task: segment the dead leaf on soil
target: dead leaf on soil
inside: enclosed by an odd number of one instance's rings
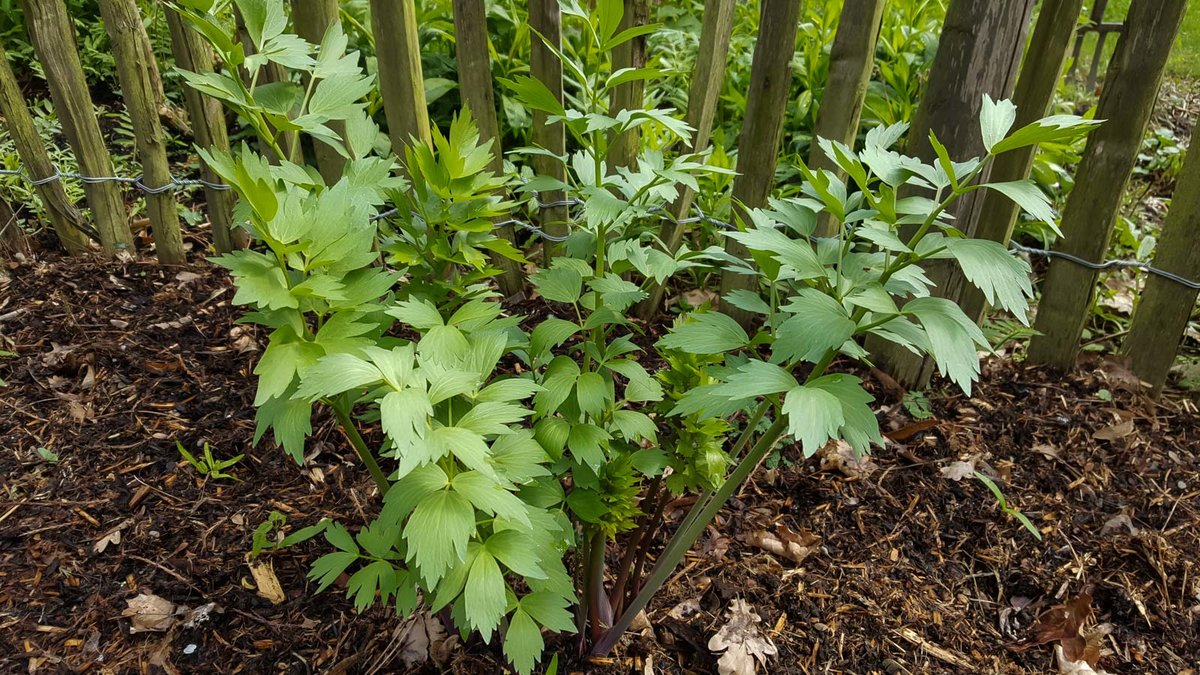
[[[949,480],[957,482],[965,478],[973,477],[976,471],[976,464],[980,458],[979,455],[973,455],[967,459],[953,462],[941,468],[940,471],[943,477]]]
[[[268,600],[273,604],[278,605],[286,600],[286,596],[270,562],[261,560],[257,560],[248,562],[256,587],[258,595]]]
[[[1116,533],[1122,530],[1126,530],[1131,535],[1137,535],[1140,531],[1132,521],[1131,517],[1126,514],[1118,514],[1108,519],[1101,528],[1101,535],[1106,535]]]
[[[135,634],[141,632],[164,632],[170,629],[176,622],[176,615],[181,611],[186,612],[187,608],[178,606],[170,601],[153,594],[143,592],[131,599],[127,600],[127,609],[122,612],[122,616],[131,619],[130,633]]]
[[[777,654],[777,648],[760,630],[758,625],[762,620],[747,602],[735,598],[728,609],[728,620],[709,641],[707,646],[714,654],[723,652],[718,661],[718,671],[720,675],[755,675],[758,663],[766,666],[767,657]]]
[[[93,545],[93,553],[98,554],[103,553],[109,545],[119,545],[121,541],[121,531],[127,528],[134,522],[132,518],[127,518],[99,538]]]
[[[1135,430],[1134,421],[1130,418],[1115,424],[1107,426],[1097,431],[1093,435],[1093,439],[1114,442],[1125,438],[1131,435]]]
[[[1102,624],[1085,630],[1085,625],[1092,613],[1090,591],[1085,591],[1078,596],[1062,604],[1053,606],[1038,617],[1033,626],[1033,636],[1029,642],[1012,647],[1016,652],[1025,651],[1035,646],[1058,641],[1056,648],[1061,673],[1098,673],[1094,670],[1101,657],[1105,655],[1104,639],[1112,630],[1111,624]]]
[[[852,479],[862,479],[871,475],[879,467],[865,454],[859,455],[847,442],[838,439],[831,441],[815,453],[821,458],[821,470],[826,471],[832,470],[840,472],[845,476]]]
[[[668,617],[678,620],[684,620],[690,618],[701,611],[700,600],[697,596],[683,600],[670,609],[668,612]]]
[[[427,611],[422,611],[410,616],[393,634],[393,645],[399,645],[399,656],[402,662],[409,671],[428,662],[432,658],[436,663],[441,664],[446,662],[452,649],[457,641],[455,636],[448,637],[440,620]],[[385,652],[394,653],[390,646]]]
[[[797,564],[801,563],[816,550],[822,538],[805,529],[797,533],[791,530],[785,524],[778,524],[774,533],[761,529],[744,536],[742,540],[749,544],[790,560]]]

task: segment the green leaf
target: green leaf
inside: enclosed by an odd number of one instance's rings
[[[866,453],[872,444],[883,446],[884,440],[880,433],[877,419],[869,405],[873,401],[873,397],[863,389],[858,378],[842,374],[822,376],[806,383],[805,387],[819,389],[831,394],[839,400],[844,424],[840,429],[840,436],[859,453]]]
[[[303,373],[300,386],[293,397],[297,399],[312,401],[369,385],[382,380],[382,374],[375,366],[356,356],[344,353],[325,355]]]
[[[259,252],[245,250],[234,252],[211,258],[211,262],[230,270],[235,279],[237,288],[232,303],[236,305],[252,304],[265,309],[297,308],[299,304],[297,298],[292,295],[286,278],[276,261]]]
[[[749,338],[744,330],[736,321],[725,314],[717,312],[691,313],[683,323],[673,327],[670,333],[659,340],[658,346],[663,349],[673,349],[694,354],[717,354],[742,348],[749,343]]]
[[[577,323],[554,317],[549,317],[540,323],[532,332],[530,338],[530,348],[533,355],[544,355],[567,340],[582,329]]]
[[[397,303],[395,307],[388,309],[386,313],[419,331],[427,331],[432,328],[445,325],[443,319],[435,306],[430,302],[423,300],[406,300]]]
[[[457,420],[456,426],[484,435],[508,434],[513,432],[508,425],[518,423],[525,417],[531,415],[532,411],[515,404],[505,401],[491,401],[478,403]]]
[[[772,348],[772,362],[789,363],[798,360],[817,362],[831,349],[839,349],[854,333],[856,326],[840,302],[816,289],[804,288],[797,292],[791,301],[784,309],[794,315],[779,325]]]
[[[503,517],[527,526],[530,524],[527,507],[519,498],[487,474],[477,471],[466,471],[456,475],[452,482],[454,491],[466,497],[477,509],[490,515]]]
[[[776,365],[755,359],[752,359],[741,365],[727,379],[726,383],[717,390],[720,394],[731,400],[746,399],[789,391],[797,386],[795,378],[786,370]]]
[[[841,401],[836,395],[818,387],[811,387],[802,385],[791,390],[786,394],[782,410],[788,415],[789,433],[801,441],[804,455],[810,457],[826,444],[829,439],[836,438],[839,430],[845,423]]]
[[[496,381],[482,389],[475,398],[476,402],[505,401],[514,401],[527,399],[543,388],[532,380],[521,377],[513,377]]]
[[[519,608],[512,613],[504,638],[503,650],[506,657],[520,675],[530,675],[535,665],[540,659],[544,649],[544,641],[539,627],[526,612]]]
[[[465,497],[455,491],[442,490],[431,494],[420,502],[413,511],[404,530],[404,537],[407,542],[408,561],[414,563],[425,583],[432,586],[448,569],[464,560],[467,550],[467,544],[475,528],[475,514],[471,504]]]
[[[520,608],[526,612],[541,625],[558,632],[575,633],[575,626],[572,614],[568,608],[571,600],[558,594],[546,591],[538,591],[525,596],[519,601]]]
[[[591,467],[594,471],[599,472],[600,468],[605,462],[606,458],[604,450],[607,446],[611,436],[605,429],[591,424],[576,424],[571,427],[567,442],[567,445],[575,459]]]
[[[429,420],[433,415],[433,408],[425,391],[414,389],[406,389],[401,391],[393,391],[386,394],[380,401],[380,417],[382,430],[390,438],[405,445],[417,442],[417,440],[424,437],[429,427]]]
[[[350,534],[341,524],[331,521],[325,530],[325,537],[329,543],[342,551],[357,554],[359,553],[359,548]]]
[[[995,183],[987,183],[980,186],[994,190],[1003,194],[1032,216],[1045,224],[1053,231],[1061,237],[1062,233],[1059,229],[1054,212],[1049,200],[1037,185],[1029,180]]]
[[[485,549],[498,560],[514,572],[528,578],[541,579],[547,578],[546,574],[539,565],[539,557],[537,549],[529,545],[529,535],[518,530],[511,529],[495,532],[485,543]]]
[[[593,279],[589,283],[589,287],[600,295],[602,304],[616,312],[623,312],[635,303],[644,299],[649,295],[635,284],[622,278],[618,275],[609,273],[602,277]]]
[[[1029,325],[1027,298],[1033,297],[1033,290],[1029,277],[1031,270],[1027,262],[1010,253],[1002,244],[990,240],[949,238],[944,241],[945,248],[957,259],[965,277],[983,293],[988,302],[1009,311],[1024,325]]]
[[[812,247],[805,241],[790,238],[783,231],[767,227],[758,227],[739,232],[725,232],[726,236],[737,240],[753,252],[764,253],[779,263],[791,269],[786,273],[785,278],[799,280],[823,278],[826,273],[824,268]]]
[[[394,586],[392,579],[394,575],[394,569],[391,563],[383,560],[378,560],[360,569],[349,578],[347,585],[347,597],[353,596],[355,609],[361,613],[373,605],[380,587]]]
[[[318,582],[315,592],[319,593],[327,588],[352,564],[358,560],[358,554],[345,552],[328,553],[315,561],[307,575],[309,579]]]
[[[297,464],[303,464],[305,451],[305,440],[312,432],[311,422],[312,410],[312,403],[308,401],[280,398],[268,399],[257,411],[254,444],[259,442],[262,436],[268,428],[272,429],[275,440]]]
[[[489,449],[482,435],[469,429],[455,426],[434,428],[428,435],[428,444],[434,448],[434,459],[451,454],[468,467],[490,475],[494,475],[494,470],[488,461],[489,455]]]
[[[994,101],[988,94],[984,94],[980,117],[980,123],[983,142],[985,150],[990,153],[997,144],[1002,141],[1016,121],[1017,107],[1009,100]]]
[[[1023,147],[1037,144],[1069,142],[1084,135],[1097,125],[1101,124],[1104,120],[1089,120],[1075,115],[1058,115],[1044,118],[1027,125],[993,146],[991,150],[992,154],[999,154]]]
[[[572,267],[564,266],[558,266],[550,268],[543,269],[530,277],[530,281],[534,284],[541,295],[548,300],[566,303],[574,303],[579,299],[582,289],[582,275]]]
[[[604,364],[607,368],[624,376],[628,381],[624,394],[626,400],[631,402],[662,401],[663,393],[661,385],[647,372],[643,366],[635,361],[624,359],[615,359]]]
[[[566,111],[562,104],[546,85],[539,80],[526,76],[518,76],[511,79],[500,79],[501,83],[513,92],[515,98],[528,108],[548,113],[554,115],[564,115]]]
[[[259,378],[254,405],[261,406],[269,399],[282,396],[292,384],[297,372],[305,370],[317,362],[321,355],[321,348],[312,343],[301,341],[283,341],[279,339],[272,339],[253,371]],[[279,335],[277,331],[272,337]]]
[[[956,304],[944,298],[927,297],[910,300],[903,308],[904,313],[917,317],[928,336],[931,351],[940,372],[956,383],[970,396],[972,384],[979,376],[980,370],[977,348],[989,348],[986,339],[977,324],[966,316]]]
[[[641,440],[646,440],[654,443],[657,439],[657,428],[653,420],[644,413],[630,410],[615,410],[612,415],[612,424],[621,434],[623,438],[631,443],[636,443]]]
[[[479,631],[485,642],[489,642],[493,631],[498,627],[507,605],[506,585],[498,564],[492,555],[485,548],[476,555],[466,582],[463,596],[465,604],[466,617],[474,628]]]
[[[758,293],[744,289],[737,289],[725,294],[722,298],[722,302],[726,302],[738,308],[748,312],[760,314],[765,316],[771,314],[771,307],[761,297]]]
[[[581,412],[593,418],[599,418],[604,409],[609,405],[609,381],[600,374],[595,372],[584,372],[579,376],[576,387],[578,404]]]

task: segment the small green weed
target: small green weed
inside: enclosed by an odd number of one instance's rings
[[[218,479],[227,478],[233,480],[238,479],[230,473],[225,473],[225,470],[235,465],[245,457],[242,453],[230,459],[224,460],[215,459],[210,446],[206,441],[203,445],[203,456],[198,458],[187,450],[180,441],[176,441],[177,448],[182,457],[199,473],[207,478]]]

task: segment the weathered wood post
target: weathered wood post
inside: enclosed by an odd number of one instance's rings
[[[420,143],[431,144],[431,138],[420,55],[420,49],[414,0],[370,0],[372,28],[376,41],[379,81],[393,152],[404,163],[404,149],[414,137]]]
[[[1056,249],[1086,260],[1099,260],[1106,252],[1115,222],[1157,95],[1165,66],[1186,9],[1187,0],[1133,0],[1124,29],[1106,76],[1095,117],[1106,121],[1091,134],[1064,212],[1061,228],[1064,235]],[[1031,338],[1028,361],[1061,370],[1072,367],[1079,348],[1079,343],[1092,303],[1098,272],[1060,259],[1052,259],[1045,281],[1034,327],[1043,334]]]
[[[54,176],[55,169],[39,135],[10,65],[4,48],[0,44],[0,112],[3,116],[9,133],[13,140],[27,176],[35,182]],[[88,247],[88,239],[82,228],[83,219],[67,196],[65,190],[59,181],[54,180],[39,184],[35,188],[42,202],[47,215],[60,243],[68,253],[73,255],[86,251]]]
[[[63,0],[22,0],[22,6],[33,46],[46,75],[53,103],[65,136],[75,152],[82,173],[91,176],[113,176],[113,167],[100,130],[76,48],[74,31]],[[114,182],[97,182],[84,184],[88,202],[93,212],[102,247],[109,255],[123,249],[132,251],[133,239],[119,185]]]
[[[124,100],[133,127],[137,151],[142,167],[142,184],[154,191],[146,194],[147,212],[153,231],[156,255],[161,263],[169,265],[186,265],[187,259],[183,244],[172,180],[154,89],[154,74],[144,58],[150,47],[135,0],[100,0],[99,4],[116,63]]]
[[[782,132],[782,123],[790,90],[791,74],[790,64],[795,47],[800,7],[800,0],[769,0],[761,5],[759,34],[755,45],[746,110],[739,138],[739,150],[733,192],[735,211],[764,207],[774,184],[777,159]],[[736,289],[758,289],[757,277],[725,271],[721,275],[720,292],[722,298]],[[721,302],[721,311],[742,323],[748,322],[752,315],[726,302]],[[724,245],[727,252],[741,258],[749,258],[749,251],[741,244],[729,237]]]
[[[640,132],[636,129],[612,136],[607,159],[610,168],[635,166],[640,145]],[[646,61],[646,36],[639,36],[614,48],[612,54],[612,66],[613,72],[626,68],[643,68]],[[615,87],[610,97],[610,114],[614,115],[621,110],[641,108],[644,102],[645,80],[637,79]],[[649,23],[650,0],[624,0],[623,5],[624,12],[617,32]]]
[[[1122,346],[1122,351],[1130,358],[1133,371],[1143,380],[1151,384],[1155,395],[1161,393],[1181,342],[1189,318],[1195,306],[1199,291],[1160,276],[1154,275],[1148,277],[1134,313],[1129,333]],[[1200,279],[1200,142],[1193,141],[1174,192],[1170,209],[1152,261],[1155,267],[1191,280]]]
[[[184,87],[185,104],[189,114],[195,146],[206,149],[229,150],[229,141],[223,106],[220,101],[203,94],[191,87]],[[196,73],[213,72],[214,59],[211,46],[190,29],[176,11],[168,7],[165,13],[171,36],[172,50],[177,67]],[[247,233],[234,227],[233,214],[234,196],[232,190],[219,190],[205,185],[204,190],[207,212],[212,232],[214,247],[219,254],[246,246]],[[207,164],[201,161],[200,171],[201,179],[218,185],[223,180]]]
[[[320,45],[329,27],[340,20],[338,0],[291,0],[293,25],[297,34],[314,45]],[[330,146],[320,141],[313,141],[313,155],[318,169],[327,186],[335,184],[342,176],[346,159]],[[331,121],[327,125],[338,135],[344,137],[345,125],[343,121]],[[306,74],[304,85],[308,85],[308,78]]]
[[[1017,109],[1017,116],[1013,128],[1018,129],[1043,117],[1051,104],[1066,61],[1067,50],[1083,0],[1044,0],[1024,58],[1013,96]],[[972,236],[1008,244],[1021,210],[1014,202],[998,192],[988,190],[982,197],[981,211]],[[1029,176],[1038,146],[1030,146],[1002,154],[994,160],[989,177],[990,182],[1004,182],[1022,180]],[[959,280],[954,283],[960,289],[957,300],[966,315],[981,321],[987,309],[985,297],[974,287]],[[962,274],[955,268],[952,273],[956,277]]]
[[[929,81],[908,135],[907,153],[934,162],[936,155],[929,138],[932,130],[954,159],[959,160],[984,155],[984,148],[978,120],[984,93],[997,100],[1009,98],[1013,90],[1034,4],[1034,0],[997,0],[990,2],[977,2],[973,0],[952,0],[948,8],[939,46],[931,71]],[[880,339],[868,339],[868,348],[879,365],[905,386],[923,386],[933,372],[933,360],[917,357],[906,349]],[[952,208],[956,227],[971,236],[982,205],[980,190],[959,199]],[[925,266],[929,276],[937,284],[935,293],[943,297],[956,297],[958,279],[951,274],[951,265],[946,261],[933,261]],[[986,172],[979,180],[987,180]]]
[[[694,130],[687,152],[702,151],[708,147],[725,72],[734,16],[735,0],[706,0],[704,10],[697,58],[692,75],[688,97],[687,122]],[[661,309],[665,287],[655,284],[649,291],[649,297],[638,306],[638,317],[648,321]],[[664,220],[660,230],[660,239],[671,254],[678,250],[686,229],[670,220]],[[679,198],[671,205],[670,214],[677,221],[688,216],[695,195],[690,188],[681,185]]]
[[[486,18],[486,6],[484,0],[454,0],[455,41],[460,93],[464,106],[470,110],[483,141],[491,140],[493,157],[491,168],[499,176],[503,171],[503,158],[491,69]],[[498,279],[501,290],[509,297],[522,290],[522,275],[519,263],[494,253],[491,260],[502,272]],[[498,229],[497,234],[515,244],[514,227],[507,225]]]
[[[29,239],[17,222],[16,216],[9,202],[0,193],[0,254],[29,254],[31,250]]]
[[[810,168],[841,172],[833,160],[825,156],[816,143],[818,137],[842,142],[853,148],[856,140],[862,110],[873,66],[876,47],[886,0],[846,0],[831,49],[829,75],[821,100],[813,133],[814,141],[810,150],[808,162]],[[818,220],[817,236],[833,236],[838,226],[828,213],[820,213]]]
[[[563,101],[562,64],[554,53],[542,40],[557,48],[561,46],[562,35],[561,16],[557,0],[529,0],[529,25],[537,34],[531,36],[531,76],[544,84],[560,103]],[[533,115],[532,143],[560,156],[566,153],[565,130],[561,122],[550,124],[546,113],[534,110]],[[554,206],[540,210],[541,228],[553,237],[565,237],[568,232],[569,209],[565,206]],[[548,157],[534,156],[533,161],[535,173],[562,181],[566,180],[565,167],[559,162]],[[544,262],[547,266],[561,250],[562,244],[548,239],[543,242]],[[566,198],[563,191],[556,190],[539,193],[538,200],[547,203],[560,202]]]

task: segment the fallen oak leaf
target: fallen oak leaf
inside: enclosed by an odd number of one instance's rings
[[[778,654],[776,646],[760,630],[758,625],[762,620],[747,603],[740,599],[734,599],[728,610],[728,620],[709,641],[707,647],[714,653],[723,652],[718,661],[718,674],[723,675],[755,675],[758,663],[766,666],[767,657]]]
[[[834,470],[851,479],[862,479],[868,477],[878,469],[878,465],[871,461],[869,455],[857,453],[850,444],[840,439],[833,439],[816,453],[821,460],[820,467],[822,471]]]
[[[122,612],[122,616],[131,619],[130,633],[135,634],[141,632],[166,632],[176,623],[176,614],[189,611],[186,607],[181,607],[170,601],[153,594],[144,592],[131,599],[127,600],[127,608]]]

